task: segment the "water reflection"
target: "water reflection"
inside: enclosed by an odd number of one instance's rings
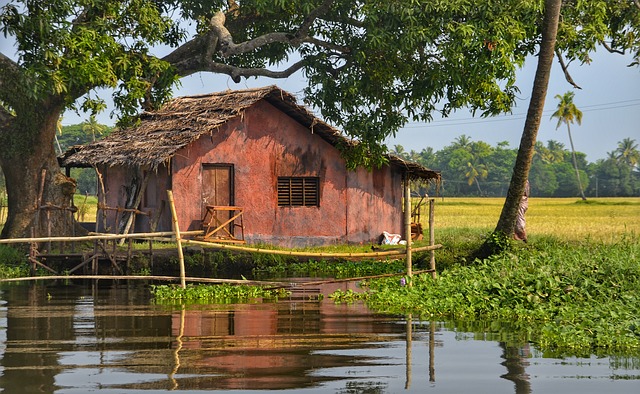
[[[527,394],[531,393],[530,378],[525,369],[529,366],[528,358],[530,357],[529,345],[517,346],[508,345],[507,343],[501,341],[500,346],[503,350],[501,355],[504,360],[501,364],[505,366],[508,372],[500,377],[515,382],[515,394]]]
[[[0,298],[0,388],[5,393],[83,393],[97,390],[116,393],[215,390],[304,390],[311,392],[359,393],[441,392],[533,393],[537,384],[553,383],[554,387],[577,387],[564,392],[585,392],[576,376],[588,376],[591,384],[595,381],[605,389],[615,387],[618,392],[636,392],[640,371],[637,359],[592,365],[576,374],[570,369],[585,361],[544,360],[526,345],[465,332],[447,324],[375,314],[361,304],[336,305],[330,300],[318,301],[301,296],[275,302],[257,302],[250,304],[167,306],[151,304],[148,289],[139,284],[49,284],[4,286]],[[611,379],[619,372],[629,380]]]

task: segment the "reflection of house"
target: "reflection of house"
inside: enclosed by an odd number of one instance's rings
[[[383,231],[403,234],[402,183],[405,178],[435,180],[440,174],[394,156],[389,156],[389,165],[369,171],[363,168],[348,170],[339,150],[354,144],[299,104],[291,94],[272,86],[265,88],[226,92],[174,99],[157,112],[143,114],[137,127],[118,131],[100,141],[73,148],[63,158],[63,166],[96,166],[104,176],[104,201],[108,207],[138,207],[143,211],[153,211],[150,216],[136,216],[135,231],[142,232],[150,230],[171,231],[170,211],[165,201],[167,189],[172,189],[181,231],[201,229],[201,219],[207,205],[243,207],[244,238],[248,241],[285,245],[370,242],[377,239]],[[110,217],[108,227],[115,229],[116,218]]]
[[[172,312],[172,336],[175,342],[180,344],[175,356],[180,358],[180,373],[186,375],[216,376],[214,381],[205,388],[230,390],[249,389],[254,390],[303,389],[316,384],[322,380],[317,374],[320,368],[338,369],[354,367],[372,362],[372,356],[363,356],[366,352],[351,354],[339,350],[361,349],[367,346],[375,347],[384,342],[396,339],[407,330],[404,326],[371,311],[362,303],[336,305],[333,300],[288,299],[273,303],[233,304],[211,306]],[[345,379],[341,374],[336,379]]]

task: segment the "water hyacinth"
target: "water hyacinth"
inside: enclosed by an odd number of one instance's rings
[[[184,288],[174,285],[159,285],[151,287],[151,292],[154,297],[155,302],[160,304],[199,303],[221,303],[244,302],[254,301],[260,299],[276,299],[288,296],[289,292],[284,289],[267,289],[257,286],[233,285],[220,284],[216,285],[188,285]]]
[[[640,351],[640,300],[636,292],[640,287],[640,240],[627,238],[614,245],[591,243],[571,244],[558,241],[544,242],[485,260],[451,267],[441,272],[434,281],[429,274],[417,275],[412,280],[412,287],[405,286],[397,279],[370,280],[368,293],[361,296],[371,308],[381,312],[394,313],[412,313],[421,317],[473,321],[502,321],[524,332],[529,341],[536,343],[543,351],[576,354],[587,352],[614,354]]]

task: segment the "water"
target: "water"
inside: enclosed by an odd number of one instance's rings
[[[147,288],[140,282],[116,285],[101,281],[100,284],[37,284],[2,285],[0,295],[0,387],[4,393],[165,393],[171,391],[190,393],[209,391],[244,392],[278,391],[312,393],[595,393],[640,393],[640,358],[545,358],[533,346],[495,341],[491,335],[460,332],[441,322],[428,322],[373,313],[361,304],[336,306],[331,300],[316,301],[308,297],[252,304],[206,305],[190,307],[153,305]]]

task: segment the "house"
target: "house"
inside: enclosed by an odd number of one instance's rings
[[[383,231],[403,234],[403,183],[405,179],[439,181],[439,173],[395,156],[388,155],[388,164],[378,169],[359,168],[349,171],[340,151],[355,143],[296,103],[295,97],[275,86],[242,90],[175,98],[158,111],[142,113],[139,126],[118,130],[97,142],[71,148],[60,160],[64,167],[95,167],[103,182],[99,194],[100,208],[106,219],[98,221],[101,231],[123,232],[171,231],[172,223],[166,190],[172,189],[180,231],[200,230],[207,207],[233,207],[241,210],[241,225],[224,227],[235,237],[250,243],[264,243],[291,247],[296,246],[376,242]],[[124,227],[126,213],[115,207],[136,208],[148,215],[136,215],[129,231]],[[233,211],[215,211],[213,215],[222,215],[223,223]]]

